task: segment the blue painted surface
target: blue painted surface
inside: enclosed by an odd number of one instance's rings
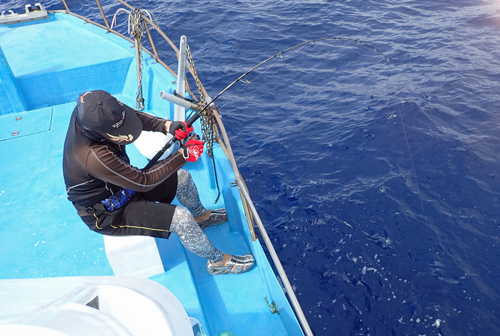
[[[4,114],[14,112],[24,111],[26,108],[26,104],[24,98],[20,89],[17,81],[11,69],[8,61],[1,48],[0,49],[0,114]]]
[[[248,69],[273,54],[303,41],[330,36],[344,36],[368,41],[392,59],[388,64],[370,50],[348,42],[319,43],[286,56],[268,71],[258,71],[247,77],[253,84],[237,84],[218,101],[242,173],[272,241],[316,335],[495,335],[500,335],[498,228],[499,210],[499,146],[498,129],[500,37],[499,30],[500,3],[496,1],[395,1],[391,0],[311,1],[239,1],[131,0],[132,5],[153,10],[162,28],[177,42],[182,33],[187,35],[201,77],[212,96]],[[100,13],[83,2],[71,1],[72,10],[99,18]],[[0,1],[0,9],[21,8],[25,0]],[[45,0],[45,4],[56,10],[64,8],[59,0]],[[159,54],[172,55],[169,47],[164,45]],[[112,1],[100,0],[113,13]],[[438,318],[443,321],[438,329],[433,325]],[[422,193],[423,207],[417,189]]]
[[[12,112],[2,116],[2,122],[0,125],[0,141],[41,133],[50,131],[53,119],[53,107],[44,108],[28,111],[13,113]]]
[[[0,114],[0,164],[2,171],[0,178],[0,211],[2,218],[0,229],[0,278],[34,278],[43,277],[113,275],[112,270],[106,257],[102,236],[89,230],[78,217],[75,210],[66,197],[62,173],[62,149],[69,118],[79,94],[88,90],[100,88],[110,91],[126,104],[135,106],[136,76],[131,43],[121,41],[115,36],[73,17],[58,14],[37,23],[0,26],[0,46],[5,52],[14,76],[26,99],[26,111]],[[166,272],[152,278],[171,290],[179,299],[190,315],[201,320],[209,335],[217,335],[223,331],[230,331],[235,335],[302,335],[300,328],[270,267],[260,243],[251,241],[239,193],[231,184],[234,176],[228,163],[224,161],[217,166],[222,194],[218,202],[214,204],[217,193],[213,179],[212,162],[205,155],[198,162],[185,166],[190,170],[199,189],[202,202],[209,208],[228,207],[230,222],[206,231],[216,246],[230,253],[253,253],[258,261],[255,269],[243,275],[214,277],[206,272],[205,260],[184,250],[175,236],[168,240],[157,239],[157,243]],[[170,91],[175,78],[145,54],[144,89],[148,110],[164,117],[172,117],[172,105],[158,99],[159,90]],[[147,161],[131,146],[129,153],[134,164],[141,168]],[[268,304],[274,302],[281,314],[271,314]],[[217,160],[224,160],[225,155],[217,145],[215,151]],[[68,47],[63,53],[54,48],[61,43]],[[18,44],[22,36],[27,43]],[[194,127],[200,135],[200,124]],[[95,41],[98,49],[92,49]],[[0,96],[4,105],[5,97]]]
[[[79,95],[88,89],[103,89],[113,94],[122,93],[127,76],[127,71],[133,61],[133,53],[130,49],[131,43],[113,34],[103,34],[100,28],[72,16],[54,18],[52,14],[50,19],[43,20],[43,25],[38,21],[21,24],[1,26],[0,31],[2,47],[11,69],[24,96],[29,110],[76,101]]]
[[[62,144],[74,104],[64,104],[48,109],[31,111],[24,113],[0,116],[0,123],[3,134],[20,129],[15,123],[27,121],[36,125],[36,132],[29,134],[23,134],[22,128],[19,135],[8,135],[0,140],[0,164],[2,168],[2,174],[0,178],[0,212],[2,216],[2,223],[0,231],[0,278],[28,278],[79,275],[113,275],[106,257],[102,239],[82,225],[71,203],[66,200],[66,194],[62,174]],[[48,129],[46,120],[40,123],[38,118],[32,118],[37,112],[40,117],[51,120]],[[23,120],[11,122],[15,116],[23,116]],[[8,129],[13,123],[15,128]]]

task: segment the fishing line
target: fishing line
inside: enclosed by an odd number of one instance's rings
[[[367,49],[375,52],[379,54],[385,58],[387,62],[391,62],[389,58],[379,50],[366,42],[359,40],[350,38],[342,37],[327,37],[308,41],[298,44],[280,52],[270,57],[245,73],[223,90],[221,93],[225,92],[230,87],[235,84],[239,81],[244,82],[246,85],[241,88],[236,94],[238,94],[244,90],[247,86],[251,84],[266,72],[284,59],[283,54],[294,49],[299,48],[290,54],[292,55],[300,51],[313,46],[319,42],[331,40],[340,41],[350,42],[354,42]],[[260,66],[276,57],[280,58],[275,62],[273,63],[260,74],[256,77],[250,81],[245,78],[251,72],[256,69]],[[227,103],[226,101],[219,109],[219,110],[223,108]]]
[[[284,58],[281,56],[279,56],[277,61],[273,63],[260,74],[257,76],[251,81],[248,81],[247,79],[247,83],[250,84],[252,83],[265,73],[270,69],[275,66],[278,62],[281,62]],[[313,44],[308,45],[301,47],[303,48],[298,49],[292,53],[290,54],[293,54],[305,49],[313,46]]]
[[[391,60],[376,48],[369,44],[363,41],[355,39],[342,37],[328,37],[324,38],[307,41],[288,48],[268,58],[255,66],[249,70],[239,77],[220,92],[208,105],[212,103],[231,87],[235,84],[240,81],[244,78],[250,73],[262,65],[275,58],[278,57],[282,58],[283,54],[284,54],[294,49],[307,45],[311,46],[318,42],[330,40],[345,41],[350,41],[355,42],[379,54],[385,58],[388,63]],[[274,65],[274,64],[265,70],[266,71]],[[252,82],[256,79],[255,78]]]
[[[387,62],[391,60],[376,48],[366,42],[355,39],[343,37],[327,37],[325,38],[316,39],[297,44],[282,51],[281,51],[259,63],[233,81],[207,103],[205,105],[200,111],[194,113],[187,122],[188,126],[191,126],[202,114],[209,107],[216,109],[218,109],[214,102],[229,89],[238,82],[243,80],[246,76],[267,62],[277,57],[282,57],[286,53],[297,48],[308,45],[312,45],[318,42],[330,40],[343,41],[352,41],[377,53],[384,57]],[[173,136],[163,147],[148,163],[143,169],[144,170],[153,166],[163,154],[177,139]]]
[[[406,131],[402,113],[400,108],[400,104],[398,100],[398,109],[401,121],[403,131],[405,138],[410,160],[416,185],[417,191],[420,201],[421,209],[424,214],[425,212],[423,202],[423,200],[419,186],[418,180],[414,163],[412,156]],[[435,251],[432,241],[432,238],[429,225],[426,216],[424,216],[424,220],[426,225],[428,236],[430,242],[432,253],[433,253],[434,263],[437,267],[438,262]],[[438,277],[438,278],[442,292],[443,298],[445,305],[446,312],[449,314],[449,309],[448,304],[446,300],[444,292],[443,281]]]
[[[261,73],[253,79],[251,81],[246,79],[245,77],[241,79],[241,83],[242,82],[246,84],[235,94],[237,95],[240,93],[251,84],[273,67],[278,63],[282,61],[285,58],[282,56],[278,56],[278,60],[273,63]],[[291,53],[293,56],[293,54],[305,49],[313,46],[313,44],[309,44],[311,45],[304,46],[301,48]],[[226,101],[223,105],[219,107],[219,111],[220,110],[229,102]]]

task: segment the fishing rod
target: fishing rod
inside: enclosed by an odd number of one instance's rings
[[[277,57],[282,57],[282,55],[292,50],[308,44],[312,45],[317,42],[332,40],[340,40],[356,42],[357,43],[372,50],[385,58],[387,62],[391,62],[389,58],[376,48],[369,44],[363,41],[355,39],[343,37],[327,37],[325,38],[315,39],[298,44],[281,51],[259,63],[232,82],[220,92],[208,103],[200,110],[194,113],[187,122],[189,128],[198,119],[199,119],[204,111],[211,106],[215,107],[214,102],[229,89],[238,82],[243,80],[250,73],[269,61]],[[151,168],[159,159],[172,145],[177,139],[176,137],[172,137],[164,146],[148,163],[143,169],[144,170]]]

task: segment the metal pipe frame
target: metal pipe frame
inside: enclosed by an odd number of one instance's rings
[[[313,334],[303,312],[283,267],[276,252],[261,220],[253,204],[241,178],[236,180],[236,181],[251,210],[254,215],[255,220],[263,239],[268,249],[275,266],[280,276],[289,298],[296,313],[303,330],[307,336],[313,335]]]
[[[270,255],[287,293],[291,304],[298,318],[300,324],[306,336],[314,336],[311,329],[286,274],[272,243],[252,201],[245,183],[239,172],[226,131],[219,114],[216,110],[212,110],[220,129],[224,140],[219,142],[231,165],[235,174],[235,180],[240,192],[248,222],[252,240],[254,241],[257,239],[253,225],[254,221],[259,230]],[[125,39],[134,44],[133,40],[121,34],[114,30],[92,21],[84,17],[70,11],[65,1],[66,0],[62,0],[67,10],[57,10],[49,12],[64,12],[75,16],[115,34]],[[150,24],[169,44],[179,58],[179,50],[175,45],[159,27],[147,17],[143,15],[143,20]],[[171,73],[177,77],[177,74],[164,63],[158,56],[148,28],[147,32],[155,53],[152,53],[144,47],[141,48],[155,59]],[[122,0],[115,0],[132,10],[136,8]],[[96,0],[106,23],[107,21],[98,0]],[[209,96],[202,83],[201,88],[205,96]],[[188,91],[193,98],[196,98],[189,88],[188,82],[186,82]],[[193,70],[190,66],[186,66],[192,75],[193,75]]]
[[[214,110],[214,114],[216,118],[225,142],[227,145],[225,152],[230,162],[235,173],[235,179],[241,194],[249,209],[267,247],[272,260],[281,279],[290,300],[290,302],[298,317],[300,323],[304,332],[308,336],[312,336],[313,334],[311,329],[290,283],[284,269],[278,256],[264,226],[252,201],[245,183],[238,170],[226,132],[219,114]],[[256,238],[255,233],[252,226],[251,231],[252,239]]]
[[[99,0],[96,0],[98,6],[100,10],[102,16],[107,27],[108,32],[110,29],[110,27],[107,19],[101,5]]]

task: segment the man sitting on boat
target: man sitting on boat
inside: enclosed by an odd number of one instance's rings
[[[63,161],[63,170],[68,198],[74,205],[83,222],[93,231],[107,235],[141,235],[167,239],[172,231],[178,235],[181,242],[188,250],[208,260],[206,269],[212,274],[242,273],[251,269],[255,263],[252,255],[237,256],[227,254],[215,248],[201,229],[227,221],[226,209],[207,210],[201,203],[196,186],[187,170],[180,168],[188,162],[195,162],[203,152],[203,142],[195,139],[189,139],[181,149],[147,170],[142,170],[131,165],[125,147],[137,139],[143,130],[170,133],[179,140],[185,139],[193,129],[184,122],[167,120],[145,113],[137,111],[120,102],[107,92],[100,90],[85,92],[79,99],[72,115],[64,146]],[[170,204],[176,196],[181,206]]]

